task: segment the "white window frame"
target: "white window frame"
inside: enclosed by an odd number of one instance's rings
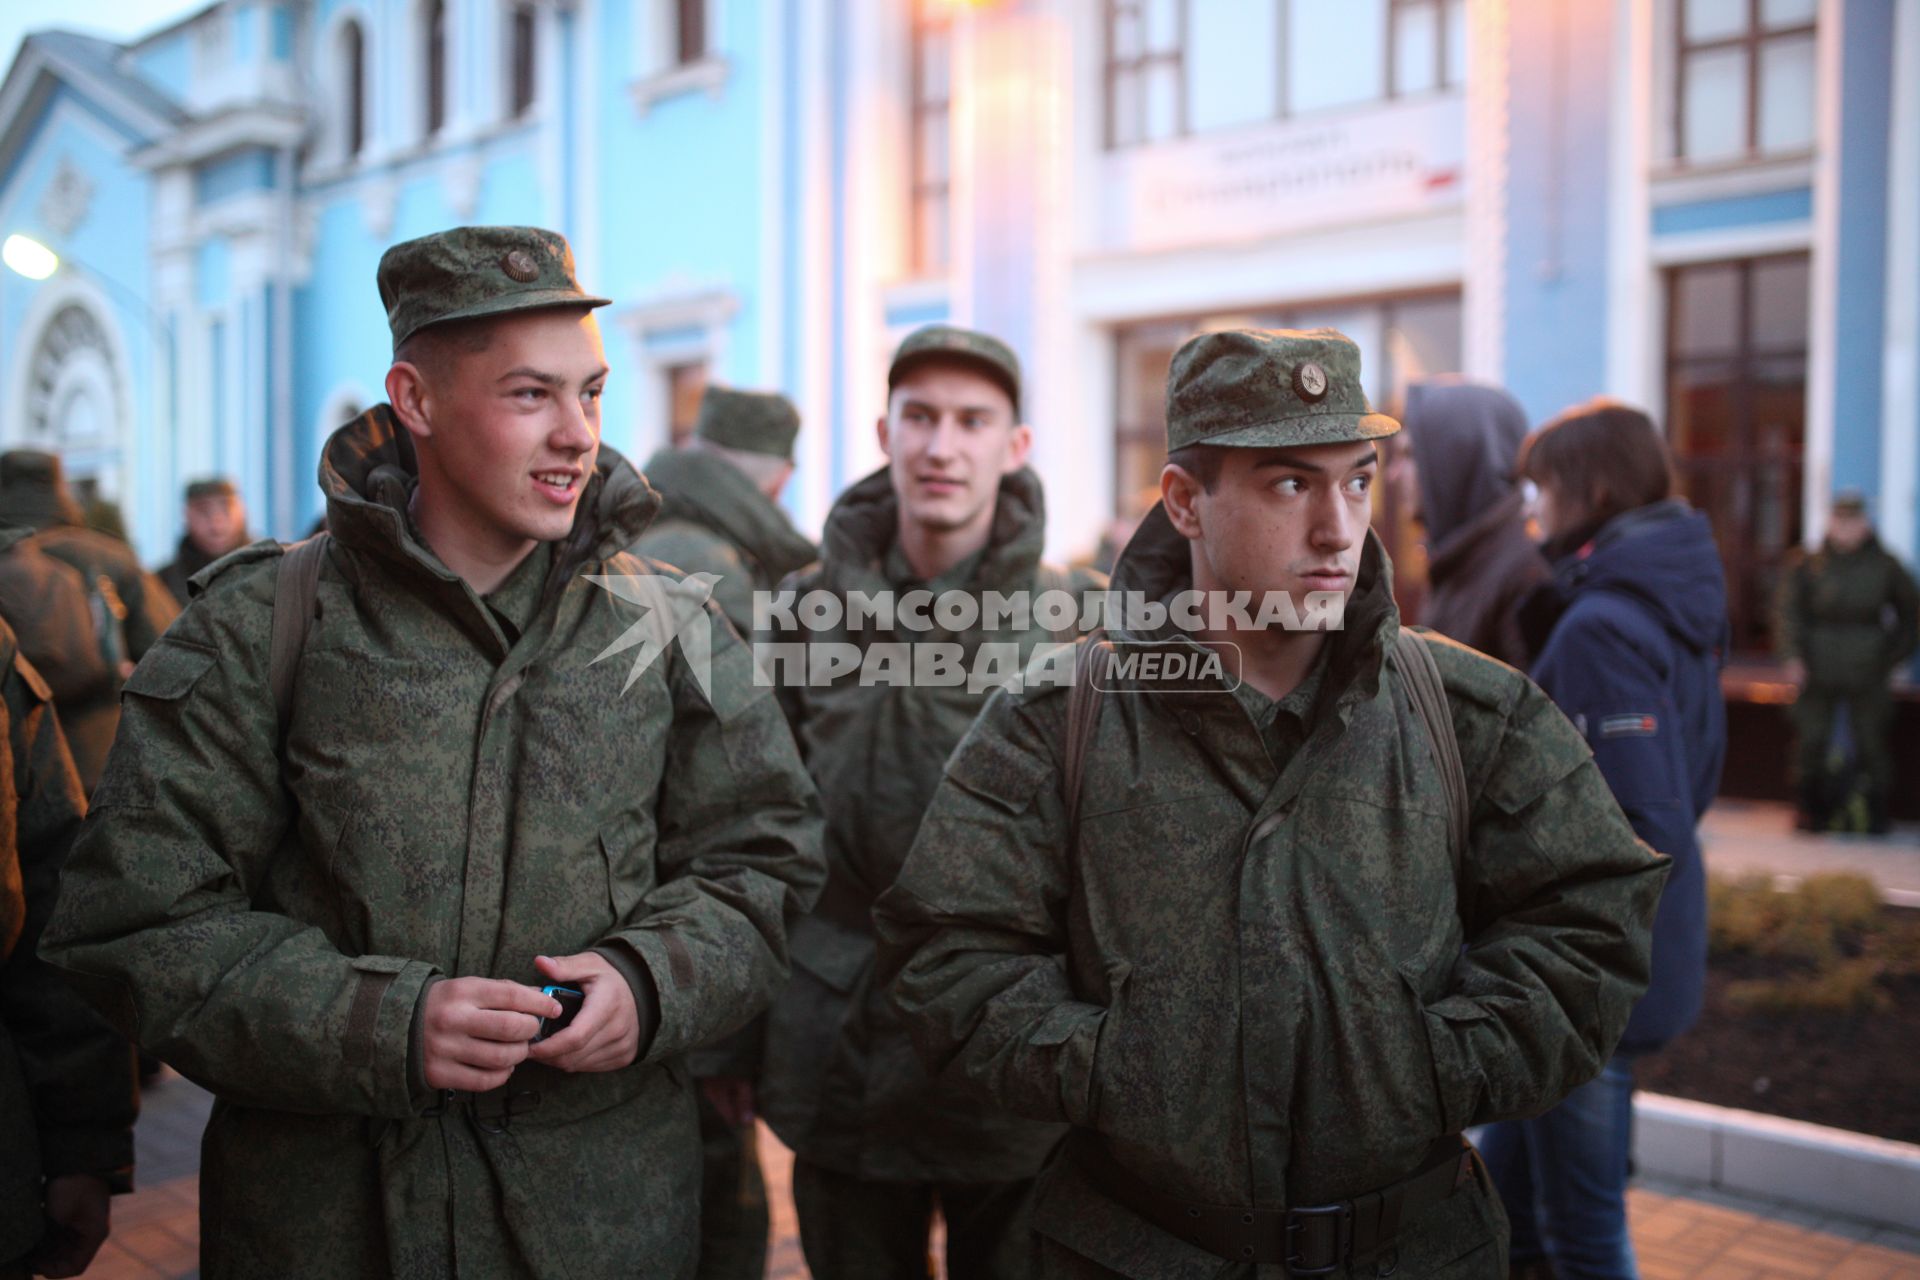
[[[722,97],[732,70],[721,39],[728,0],[704,0],[706,47],[702,58],[686,63],[678,62],[675,23],[678,0],[638,0],[633,26],[634,36],[632,55],[633,77],[627,86],[636,114],[643,117],[658,103],[683,94],[703,92],[716,101]]]
[[[670,442],[670,426],[666,409],[670,388],[670,368],[696,361],[706,361],[712,379],[720,378],[732,323],[741,311],[739,295],[728,289],[713,290],[665,297],[620,310],[613,319],[631,338],[639,382],[633,439],[636,455],[643,457]]]

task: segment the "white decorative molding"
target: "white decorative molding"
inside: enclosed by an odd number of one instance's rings
[[[1468,7],[1467,134],[1465,170],[1467,243],[1462,295],[1464,372],[1497,384],[1504,382],[1509,193],[1511,133],[1511,17],[1509,0],[1483,0]]]
[[[695,62],[676,66],[635,79],[627,85],[636,115],[643,117],[659,102],[684,94],[703,92],[716,101],[721,98],[731,73],[730,62],[725,58],[710,56]]]
[[[729,289],[710,289],[701,291],[660,294],[650,300],[615,310],[612,322],[630,335],[639,385],[632,439],[636,463],[668,440],[667,400],[670,367],[704,360],[711,374],[718,374],[727,345],[727,329],[740,310],[740,298]]]
[[[442,170],[441,181],[449,208],[458,220],[465,221],[471,218],[478,206],[485,175],[484,157],[477,148],[450,159]]]
[[[688,329],[718,329],[729,323],[739,312],[740,300],[733,291],[722,287],[697,291],[665,294],[617,310],[613,318],[617,325],[643,340],[652,335]]]
[[[62,443],[31,432],[28,425],[45,419],[46,401],[83,384],[108,396],[108,438],[74,455],[74,474],[99,476],[104,490],[115,494],[127,491],[120,472],[125,462],[124,442],[143,428],[135,422],[131,356],[111,298],[83,275],[64,270],[36,288],[26,314],[22,318],[7,371],[13,399],[0,426],[0,443],[60,449]],[[82,353],[71,370],[61,370],[61,356],[73,354],[71,335],[62,347],[59,333],[72,313],[83,315],[91,354]],[[163,351],[149,365],[149,387],[160,388],[168,376]]]
[[[227,107],[192,121],[171,132],[154,145],[133,153],[130,160],[135,166],[151,170],[201,162],[241,148],[256,147],[277,150],[299,147],[308,133],[308,114],[305,108],[274,102],[258,102]]]
[[[1894,20],[1894,55],[1889,152],[1889,189],[1886,315],[1884,339],[1881,441],[1881,494],[1876,514],[1884,543],[1911,562],[1920,557],[1920,531],[1916,529],[1920,496],[1920,0],[1898,0]]]
[[[1844,56],[1845,3],[1827,0],[1820,7],[1816,39],[1816,154],[1813,186],[1807,394],[1802,477],[1803,544],[1812,549],[1824,531],[1833,469],[1837,381],[1838,238],[1842,193],[1840,167]]]
[[[1789,156],[1710,167],[1665,169],[1654,173],[1651,178],[1652,202],[1659,206],[1771,194],[1810,186],[1816,176],[1812,153],[1804,152]]]
[[[43,194],[37,209],[39,219],[48,232],[60,239],[68,238],[85,219],[90,209],[95,189],[94,183],[74,165],[69,157],[63,156],[58,168]]]
[[[1654,17],[1652,0],[1619,0],[1615,7],[1611,93],[1614,104],[1609,151],[1609,204],[1607,222],[1607,294],[1605,386],[1608,393],[1661,415],[1657,402],[1662,392],[1659,375],[1663,317],[1650,256],[1650,202],[1648,175],[1651,166]]]
[[[1787,222],[1664,234],[1651,239],[1651,262],[1658,267],[1803,251],[1813,246],[1816,224],[1804,218]]]
[[[397,213],[398,195],[398,183],[389,175],[383,175],[380,179],[366,183],[360,194],[365,225],[370,236],[383,244],[391,235]]]

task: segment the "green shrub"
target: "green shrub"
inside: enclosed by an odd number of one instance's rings
[[[1853,873],[1825,873],[1808,877],[1789,892],[1776,889],[1774,876],[1760,872],[1735,878],[1711,877],[1709,883],[1709,950],[1716,956],[1747,955],[1786,962],[1791,972],[1784,976],[1730,983],[1727,1000],[1737,1009],[1759,1013],[1801,1012],[1864,1013],[1887,1008],[1892,1000],[1881,980],[1889,976],[1920,972],[1920,930],[1895,928],[1887,918],[1877,885],[1871,878]]]

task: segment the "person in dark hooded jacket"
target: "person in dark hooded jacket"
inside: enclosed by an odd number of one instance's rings
[[[1403,484],[1411,471],[1415,513],[1427,532],[1429,592],[1420,621],[1429,628],[1523,670],[1529,658],[1518,625],[1518,602],[1548,577],[1547,564],[1529,537],[1514,462],[1528,429],[1524,411],[1507,391],[1450,377],[1416,383],[1407,393],[1403,433],[1394,450],[1393,479]]]
[[[1602,1075],[1538,1118],[1490,1125],[1481,1146],[1511,1219],[1514,1276],[1633,1277],[1637,1274],[1625,1215],[1634,1061],[1687,1029],[1697,1018],[1703,998],[1706,956],[1706,884],[1696,826],[1719,786],[1727,732],[1720,680],[1729,628],[1722,565],[1707,519],[1674,494],[1671,462],[1658,431],[1645,413],[1614,402],[1598,400],[1568,410],[1524,444],[1518,472],[1539,487],[1538,516],[1554,575],[1522,605],[1523,628],[1538,657],[1529,673],[1586,737],[1606,781],[1640,839],[1674,860],[1654,925],[1651,983]]]

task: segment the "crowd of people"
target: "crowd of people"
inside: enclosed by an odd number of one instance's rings
[[[769,1222],[755,1136],[763,1119],[790,1149],[802,1252],[819,1280],[924,1276],[937,1215],[951,1277],[1634,1276],[1626,1213],[1635,1061],[1687,1029],[1703,1001],[1707,900],[1698,831],[1725,759],[1726,586],[1709,522],[1680,497],[1661,431],[1644,412],[1606,399],[1572,407],[1535,431],[1511,395],[1454,377],[1414,385],[1398,421],[1367,404],[1356,345],[1334,330],[1202,333],[1176,353],[1167,383],[1167,465],[1135,528],[1110,530],[1106,574],[1044,563],[1046,515],[1018,355],[992,335],[940,324],[911,333],[892,356],[877,437],[887,464],[839,495],[816,548],[780,509],[801,417],[782,395],[710,386],[691,440],[635,467],[600,440],[599,394],[612,370],[564,238],[538,229],[465,227],[393,246],[376,279],[394,343],[385,402],[337,429],[322,453],[323,531],[294,546],[250,539],[239,491],[218,477],[190,484],[177,559],[154,575],[67,494],[57,457],[19,449],[0,458],[0,756],[14,782],[0,793],[0,1275],[80,1275],[108,1232],[110,1196],[131,1189],[136,1046],[213,1091],[200,1189],[204,1276],[760,1277]],[[1781,636],[1798,682],[1805,821],[1832,821],[1847,758],[1874,827],[1887,823],[1887,679],[1915,648],[1914,582],[1873,540],[1862,500],[1843,495],[1823,547],[1788,573]],[[867,655],[904,642],[971,670],[998,658],[1028,679],[871,681],[866,664],[775,680],[764,654],[811,644]],[[1377,481],[1418,516],[1429,550],[1421,629],[1403,623],[1374,513]],[[1338,627],[1253,623],[1243,602],[1312,597],[1338,597]],[[1217,678],[1159,683],[1140,652],[1186,656]],[[995,602],[1059,594],[1088,606],[1058,617]],[[915,626],[873,601],[937,600]],[[673,614],[689,589],[705,627]]]

